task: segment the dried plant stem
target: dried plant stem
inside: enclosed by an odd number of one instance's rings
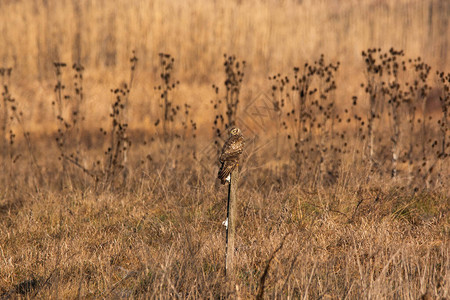
[[[425,144],[427,140],[426,120],[426,99],[425,97],[422,101],[422,150],[423,162],[426,162],[426,151]]]
[[[394,178],[396,177],[398,172],[397,169],[397,165],[399,154],[399,147],[398,142],[399,144],[400,128],[400,122],[398,114],[398,109],[397,104],[396,102],[392,102],[392,107],[393,127],[392,146],[392,172],[391,176]]]
[[[413,140],[414,134],[415,114],[416,108],[415,110],[415,106],[411,105],[410,104],[409,111],[409,119],[410,139],[409,148],[407,153],[408,165],[408,182],[411,183],[413,179],[413,171],[414,163],[413,159],[414,139]]]
[[[264,299],[265,281],[266,281],[271,262],[275,257],[275,256],[283,247],[286,239],[290,234],[291,233],[287,233],[282,239],[280,243],[277,248],[273,251],[271,255],[267,261],[266,264],[264,271],[259,281],[259,287],[255,299],[260,300]],[[295,258],[293,263],[295,263]]]
[[[7,122],[8,118],[7,103],[7,96],[6,98],[4,93],[3,102],[3,111],[2,130],[2,155],[4,159],[7,155],[7,144],[8,146],[6,135]],[[6,91],[4,92],[7,93]],[[6,86],[5,89],[6,90]]]
[[[25,126],[23,121],[20,115],[15,108],[13,111],[13,115],[19,124],[26,142],[28,152],[29,152],[31,158],[32,164],[35,168],[36,173],[38,176],[38,180],[40,184],[46,184],[46,182],[44,176],[42,175],[41,168],[39,164],[35,154],[33,150],[32,144],[30,138],[30,133],[25,130]]]
[[[374,157],[374,121],[376,114],[376,88],[374,88],[372,92],[371,90],[369,101],[370,106],[369,110],[368,123],[368,135],[369,141],[368,145],[369,151],[369,157],[370,171],[372,168]]]
[[[8,87],[10,76],[11,76],[12,68],[0,68],[0,75],[2,78],[2,83],[3,91],[2,89],[3,107],[3,115],[1,132],[2,136],[1,138],[2,146],[1,152],[3,159],[3,163],[2,167],[5,168],[5,160],[8,154],[8,144],[9,144],[7,140],[6,135],[8,124],[9,115],[8,110],[8,104],[13,100],[9,91]]]
[[[133,51],[133,57],[130,59],[131,63],[131,69],[130,76],[125,97],[125,104],[124,102],[125,107],[124,112],[124,123],[127,124],[129,123],[129,95],[132,88],[135,75],[135,71],[137,63],[137,58],[135,54],[135,51]],[[123,160],[123,165],[125,166],[127,165],[128,157],[128,152],[130,145],[126,131],[125,133],[124,139]]]

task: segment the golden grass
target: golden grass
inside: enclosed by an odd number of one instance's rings
[[[445,22],[445,14],[448,8],[446,1],[417,1],[413,0],[395,1],[257,1],[160,1],[96,1],[81,3],[77,1],[7,1],[2,4],[0,29],[3,33],[1,40],[2,45],[8,45],[0,50],[3,64],[12,66],[23,74],[45,77],[52,75],[51,62],[55,60],[70,62],[80,57],[83,64],[100,72],[109,65],[123,71],[129,66],[125,63],[134,48],[141,59],[142,68],[154,76],[157,65],[156,55],[161,52],[170,53],[179,60],[181,80],[207,81],[220,70],[220,63],[216,59],[224,53],[233,53],[247,60],[252,69],[252,76],[264,79],[266,74],[285,70],[321,53],[333,60],[340,60],[346,64],[359,65],[361,50],[373,46],[385,48],[391,47],[403,49],[412,56],[421,56],[432,64],[443,62],[447,66],[446,56],[449,32]]]
[[[199,108],[205,105],[212,96],[210,85],[221,81],[222,53],[234,54],[248,62],[245,80],[252,83],[254,93],[266,86],[268,75],[291,72],[293,67],[318,58],[321,52],[331,61],[341,61],[343,67],[338,74],[338,98],[344,101],[360,91],[358,86],[363,77],[361,51],[369,47],[375,47],[403,49],[411,57],[421,56],[436,69],[444,70],[449,68],[448,50],[449,28],[447,21],[448,2],[439,0],[377,1],[372,0],[362,1],[198,1],[96,1],[81,3],[77,1],[3,1],[0,5],[0,42],[3,46],[0,50],[1,64],[6,67],[13,67],[16,80],[28,106],[39,105],[32,95],[46,103],[49,94],[53,89],[54,72],[52,62],[63,61],[69,64],[79,59],[86,68],[86,76],[95,88],[88,89],[91,111],[102,115],[99,107],[105,106],[104,93],[124,79],[117,76],[128,69],[128,60],[132,50],[136,50],[139,62],[134,102],[137,107],[147,106],[152,99],[152,87],[158,83],[158,52],[170,53],[176,60],[175,76],[181,81],[183,97]]]
[[[266,297],[352,298],[359,297],[416,299],[428,290],[434,297],[448,297],[449,243],[450,224],[449,220],[448,199],[437,194],[409,197],[401,190],[380,190],[376,193],[352,191],[350,187],[333,195],[328,192],[306,193],[296,186],[278,191],[252,188],[244,183],[240,195],[236,253],[237,287],[227,288],[224,276],[224,231],[220,222],[225,218],[225,194],[212,185],[212,178],[199,185],[189,185],[192,176],[187,173],[159,177],[152,174],[131,192],[98,194],[67,189],[62,193],[41,193],[30,199],[10,198],[9,203],[2,204],[0,290],[4,295],[11,296],[26,292],[18,290],[28,280],[34,280],[35,284],[27,294],[40,298],[159,297],[203,298],[232,297],[248,298],[256,294],[261,274],[271,253],[279,244],[282,237],[289,233],[284,245],[271,264],[265,287]],[[362,205],[354,209],[360,200]]]

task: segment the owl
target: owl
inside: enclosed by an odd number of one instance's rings
[[[229,177],[231,173],[235,168],[238,164],[239,158],[243,151],[243,148],[245,143],[244,138],[239,128],[233,128],[229,131],[230,135],[223,147],[219,159],[221,163],[221,167],[218,174],[218,178],[220,179],[222,184],[224,184],[231,179]]]

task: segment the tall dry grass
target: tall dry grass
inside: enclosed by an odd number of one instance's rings
[[[54,78],[53,61],[60,61],[68,63],[79,62],[86,68],[85,77],[93,80],[86,98],[96,115],[105,115],[101,110],[104,106],[103,91],[119,85],[121,79],[113,74],[121,74],[128,69],[127,59],[133,49],[141,59],[137,77],[136,106],[148,106],[152,88],[158,80],[158,53],[169,53],[177,59],[176,75],[182,83],[181,90],[195,110],[200,111],[211,96],[209,86],[214,82],[220,82],[221,58],[223,53],[234,54],[247,61],[247,80],[262,86],[269,75],[278,72],[286,72],[296,65],[300,65],[322,53],[333,61],[340,60],[343,66],[337,80],[343,83],[338,92],[339,99],[351,97],[359,89],[345,82],[362,80],[360,51],[369,47],[375,47],[403,49],[412,57],[422,56],[432,66],[444,70],[449,67],[448,52],[449,29],[448,22],[448,2],[442,0],[408,1],[200,1],[99,1],[84,2],[64,0],[60,1],[3,1],[0,5],[0,42],[3,46],[0,50],[1,63],[5,67],[13,67],[21,93],[30,106],[38,111],[39,105],[32,98],[46,99],[53,87],[49,84]],[[141,127],[149,127],[147,115],[157,108],[152,107],[134,113]],[[33,127],[40,127],[37,121]]]
[[[52,61],[80,61],[89,69],[94,69],[99,72],[116,68],[121,71],[127,68],[126,60],[133,49],[142,60],[142,69],[154,74],[157,67],[156,55],[161,52],[170,53],[179,59],[181,80],[206,81],[220,68],[215,59],[225,53],[233,53],[246,59],[255,74],[265,74],[285,68],[320,53],[353,66],[360,64],[359,51],[371,46],[400,48],[414,56],[421,56],[432,64],[448,65],[448,2],[440,0],[366,1],[200,1],[97,1],[83,2],[66,0],[62,1],[3,1],[1,5],[0,41],[3,46],[0,52],[1,62],[20,70],[20,75],[28,75],[34,78],[53,78]]]

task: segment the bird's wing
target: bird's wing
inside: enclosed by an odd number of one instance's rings
[[[218,174],[218,178],[220,179],[222,184],[225,184],[226,182],[227,177],[229,176],[236,166],[236,162],[234,161],[224,161],[221,168],[220,169]]]
[[[235,136],[237,137],[232,137],[226,141],[226,142],[223,147],[222,152],[219,158],[221,162],[223,162],[229,160],[237,160],[239,155],[243,153],[244,140],[242,136]]]

